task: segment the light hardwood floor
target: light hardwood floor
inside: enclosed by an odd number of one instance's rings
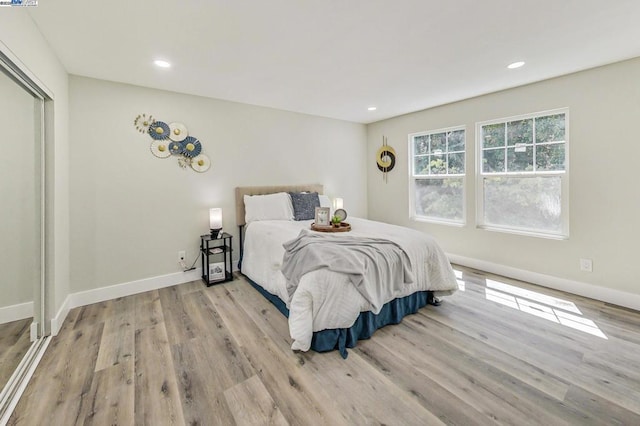
[[[32,317],[3,324],[0,324],[0,391],[9,380],[23,358],[31,346],[30,335],[30,326],[33,321]]]
[[[371,340],[361,341],[345,361],[336,353],[292,353],[286,319],[241,277],[232,282],[208,288],[194,282],[71,310],[60,334],[54,338],[10,420],[10,424],[39,425],[115,424],[124,425],[245,425],[260,424],[318,425],[388,424],[399,425],[449,424],[467,425],[508,424],[573,425],[602,424],[640,425],[640,313],[522,283],[459,268],[463,290],[445,299],[440,307],[428,306],[398,324],[377,331]]]

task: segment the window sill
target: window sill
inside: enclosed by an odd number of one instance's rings
[[[410,217],[410,220],[417,222],[430,223],[442,225],[446,225],[455,227],[459,227],[461,228],[466,226],[466,223],[464,222],[449,221],[444,219],[429,218],[425,217],[413,216],[415,217]]]
[[[553,234],[535,231],[530,231],[511,228],[500,227],[496,226],[479,225],[475,228],[488,231],[505,233],[532,237],[548,239],[555,240],[568,240],[570,235],[558,234]]]

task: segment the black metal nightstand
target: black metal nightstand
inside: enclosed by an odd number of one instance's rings
[[[232,235],[223,231],[221,238],[212,238],[211,234],[200,235],[201,240],[200,249],[202,257],[201,263],[202,267],[202,279],[207,286],[234,280],[232,265]]]

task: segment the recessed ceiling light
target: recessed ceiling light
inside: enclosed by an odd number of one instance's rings
[[[377,107],[373,106],[371,106],[367,108],[369,112],[370,111],[374,111],[377,110]]]
[[[520,61],[512,63],[507,66],[508,69],[514,69],[522,67],[525,63],[524,61]]]
[[[155,60],[154,63],[157,66],[163,68],[167,68],[171,67],[171,64],[169,62],[162,60]]]

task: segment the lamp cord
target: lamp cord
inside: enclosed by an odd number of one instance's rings
[[[199,253],[199,254],[196,258],[192,264],[188,269],[184,269],[183,272],[187,272],[196,269],[195,266],[195,265],[202,255],[202,253]]]

